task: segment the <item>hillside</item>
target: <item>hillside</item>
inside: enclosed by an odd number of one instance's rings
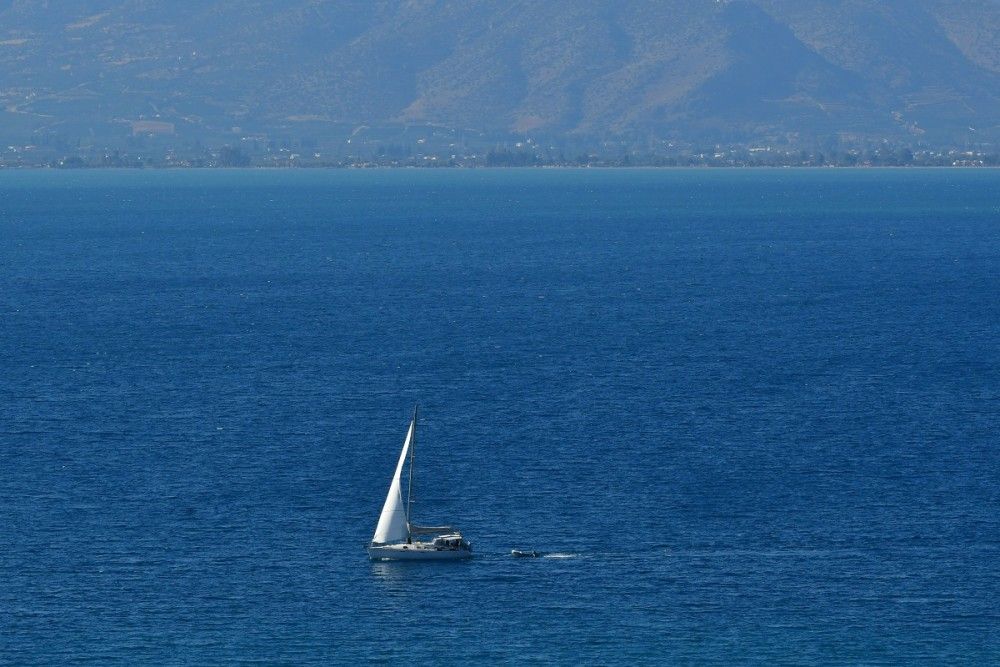
[[[216,0],[157,2],[153,0],[0,0],[0,141],[21,144],[47,137],[66,143],[158,132],[182,140],[221,142],[235,135],[345,137],[360,126],[397,127],[432,125],[471,133],[591,138],[621,137],[751,142],[783,137],[854,137],[958,144],[1000,137],[1000,0],[632,0],[624,3],[593,0]]]

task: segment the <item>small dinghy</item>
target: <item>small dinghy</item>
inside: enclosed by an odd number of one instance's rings
[[[537,558],[542,556],[541,552],[530,550],[532,551],[515,549],[511,551],[511,556],[518,558]]]
[[[451,560],[472,558],[472,545],[465,540],[459,531],[450,526],[422,527],[410,524],[410,508],[412,495],[413,463],[417,411],[416,406],[377,526],[371,542],[367,548],[371,560]],[[401,490],[401,476],[409,458],[407,498],[404,502]],[[436,535],[429,541],[419,541],[414,539],[414,535]]]

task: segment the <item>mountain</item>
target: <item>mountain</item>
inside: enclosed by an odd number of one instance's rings
[[[463,133],[599,140],[621,137],[733,142],[848,137],[961,145],[1000,139],[1000,0],[313,0],[0,0],[0,142],[26,143],[47,137],[66,143],[160,133],[177,140],[223,142],[235,135],[344,137],[363,127],[437,127]]]

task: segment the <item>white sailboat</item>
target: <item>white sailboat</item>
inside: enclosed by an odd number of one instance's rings
[[[417,419],[416,406],[375,532],[367,550],[371,560],[450,560],[472,558],[472,545],[465,540],[459,531],[449,526],[421,527],[410,523],[410,510],[412,494],[413,461]],[[409,463],[407,497],[404,503],[401,486],[401,476],[408,459]],[[418,535],[434,535],[433,539],[421,541],[413,538]]]

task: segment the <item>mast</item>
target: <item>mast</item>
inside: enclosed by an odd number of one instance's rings
[[[415,403],[412,421],[412,432],[410,444],[410,455],[406,511],[407,541],[408,544],[412,543],[412,533],[410,527],[410,511],[412,496],[413,462],[414,454],[414,448],[416,436],[417,410],[417,406]]]

